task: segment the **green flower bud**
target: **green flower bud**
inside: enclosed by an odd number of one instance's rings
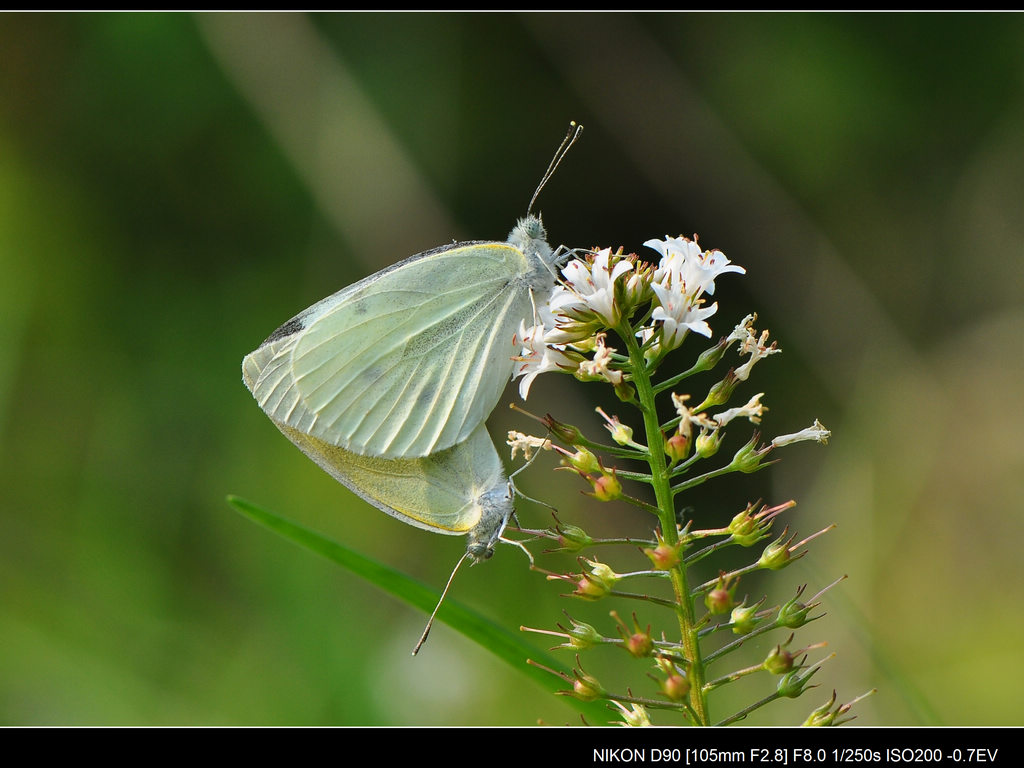
[[[714,367],[719,363],[728,347],[729,343],[727,339],[723,338],[714,346],[707,349],[700,354],[694,366],[695,370],[702,371],[709,370]]]
[[[574,444],[579,443],[583,436],[579,429],[572,425],[566,424],[559,422],[549,415],[542,418],[542,422],[546,427],[557,439],[566,444]]]
[[[599,682],[593,677],[578,671],[577,670],[576,675],[577,678],[573,685],[572,695],[583,701],[593,701],[603,696],[604,691]]]
[[[775,647],[768,655],[763,663],[763,668],[772,674],[777,675],[788,673],[793,669],[794,659],[792,655],[780,644]]]
[[[568,639],[568,644],[560,647],[569,647],[579,650],[583,650],[602,643],[603,638],[592,625],[570,619],[571,624],[571,628],[567,630],[559,624],[559,628],[566,632]]]
[[[708,458],[714,455],[718,452],[722,439],[721,430],[716,430],[709,432],[702,430],[695,440],[694,445],[695,452],[702,458]]]
[[[609,594],[621,577],[605,564],[595,561],[585,560],[590,567],[589,572],[585,572],[576,577],[577,586],[572,595],[589,600],[597,600]]]
[[[577,449],[576,453],[571,455],[563,454],[561,461],[564,466],[568,466],[584,474],[601,471],[601,465],[595,454],[586,448],[579,446],[573,446]]]
[[[559,548],[568,551],[578,551],[593,544],[593,540],[583,529],[573,525],[559,525],[556,529],[558,536]]]
[[[732,632],[739,635],[745,635],[752,631],[762,621],[755,616],[758,608],[762,605],[766,598],[762,598],[758,603],[748,607],[743,603],[733,609],[731,615]]]
[[[798,590],[796,596],[786,603],[781,606],[776,621],[777,625],[795,629],[800,627],[807,623],[810,607],[799,601],[799,598],[807,585],[803,585]]]

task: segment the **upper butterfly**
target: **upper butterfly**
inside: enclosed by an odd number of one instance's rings
[[[514,337],[522,320],[529,320],[535,313],[533,295],[545,301],[555,283],[555,257],[539,217],[529,215],[517,223],[506,242],[478,241],[455,243],[420,253],[370,276],[318,302],[279,327],[243,361],[243,368],[253,374],[245,382],[260,406],[273,421],[324,442],[364,456],[391,458],[423,457],[463,442],[491,414],[513,370]]]

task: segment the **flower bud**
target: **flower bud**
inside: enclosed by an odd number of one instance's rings
[[[571,445],[580,442],[583,436],[579,429],[572,425],[559,422],[549,414],[542,419],[542,422],[548,430],[552,432],[555,437],[562,442]]]
[[[559,525],[556,529],[558,536],[559,548],[568,551],[578,551],[593,544],[593,540],[582,528],[572,525]]]
[[[576,577],[577,586],[572,595],[589,600],[597,600],[609,594],[621,577],[605,564],[596,561],[584,560],[589,566],[589,571],[582,573]]]
[[[762,605],[766,598],[762,598],[758,603],[748,607],[743,603],[733,608],[730,619],[733,633],[739,635],[744,635],[750,632],[762,621],[756,617],[757,610]]]
[[[601,465],[595,454],[586,448],[578,446],[573,446],[578,449],[575,454],[562,454],[561,461],[563,465],[568,466],[584,474],[601,471]]]
[[[804,692],[805,685],[810,676],[801,674],[802,669],[794,669],[782,676],[777,685],[777,691],[782,696],[792,698],[796,698]]]
[[[620,618],[616,612],[612,610],[611,614],[615,618],[620,634],[623,639],[623,647],[632,655],[637,658],[643,658],[651,655],[654,649],[654,642],[650,633],[650,625],[645,629],[641,628],[634,613],[633,618],[634,627],[631,631]]]
[[[622,494],[622,488],[621,484],[617,479],[613,469],[611,472],[607,472],[595,479],[591,479],[593,490],[593,496],[600,501],[609,501],[621,498]]]
[[[660,682],[661,690],[671,701],[678,702],[684,701],[691,687],[687,677],[681,674],[670,674],[668,677]]]
[[[739,381],[731,369],[723,379],[712,386],[705,398],[704,402],[695,410],[702,411],[724,404],[729,400]]]
[[[649,715],[646,709],[643,705],[637,703],[633,703],[630,708],[626,708],[623,704],[617,701],[611,702],[619,708],[623,722],[617,724],[622,726],[631,727],[648,727],[652,725]]]
[[[681,542],[674,545],[670,545],[663,541],[659,534],[658,539],[658,545],[654,548],[644,548],[643,551],[651,561],[654,568],[661,571],[668,570],[678,565],[681,559],[680,556]]]
[[[695,371],[702,371],[709,370],[717,365],[720,361],[729,345],[728,339],[723,338],[714,346],[707,349],[700,354],[694,366]]]
[[[592,625],[570,619],[571,624],[571,628],[567,630],[559,624],[559,628],[566,632],[568,639],[568,645],[560,647],[571,647],[578,650],[584,650],[599,644],[603,641],[603,638]]]
[[[792,562],[789,549],[789,545],[792,541],[792,535],[787,541],[785,538],[788,527],[780,537],[771,543],[766,547],[758,561],[758,566],[762,568],[773,570],[780,570]]]
[[[702,430],[696,439],[694,445],[696,454],[702,458],[708,458],[714,455],[718,452],[722,439],[721,430],[716,430],[710,431]]]
[[[770,446],[765,449],[757,449],[756,445],[759,438],[759,433],[755,432],[749,441],[737,451],[733,458],[730,467],[744,473],[752,473],[768,465],[762,463],[762,458],[771,450]]]
[[[576,679],[573,685],[572,695],[583,701],[593,701],[601,697],[605,693],[597,679],[578,670],[576,673]]]
[[[738,581],[735,577],[731,579],[723,575],[719,577],[715,586],[705,594],[705,605],[711,615],[721,615],[731,611],[734,606],[733,594]]]
[[[689,452],[690,442],[689,438],[680,434],[676,434],[665,441],[665,452],[672,465],[686,458]]]
[[[762,665],[764,669],[772,674],[777,675],[788,673],[793,669],[794,663],[794,658],[784,647],[788,642],[775,646],[765,659]]]
[[[776,621],[777,625],[795,629],[800,627],[807,623],[809,613],[811,606],[806,605],[798,600],[806,585],[799,588],[796,596],[786,603],[781,606]]]
[[[635,401],[636,392],[634,387],[624,380],[614,384],[614,391],[616,396],[620,401],[629,403]]]

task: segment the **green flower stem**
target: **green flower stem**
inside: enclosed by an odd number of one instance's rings
[[[728,538],[710,545],[686,557],[685,562],[687,566],[690,566],[719,550],[734,543],[731,538]],[[695,539],[699,537],[710,535],[721,535],[729,533],[725,528],[720,531],[709,533],[704,531],[696,532],[690,535]]]
[[[606,698],[623,703],[633,703],[640,704],[648,708],[668,710],[685,710],[687,707],[683,704],[679,704],[667,701],[640,697],[612,694],[608,694]]]
[[[691,376],[706,370],[706,366],[699,364],[695,364],[691,368],[664,381],[653,388],[653,393],[656,395],[671,389],[684,380]]]
[[[673,494],[677,493],[684,490],[688,490],[716,477],[724,475],[730,472],[737,471],[731,463],[724,467],[711,471],[690,479],[672,487]],[[678,474],[678,470],[672,474]]]
[[[586,448],[594,453],[601,453],[621,458],[637,461],[646,461],[646,455],[636,450],[617,445],[609,445],[590,440],[581,435],[572,445]]]
[[[738,670],[711,681],[706,684],[706,690],[709,691],[726,684],[737,680],[748,675],[765,671],[762,664],[758,664],[744,669]]]
[[[610,590],[607,594],[607,596],[638,600],[670,608],[675,610],[678,607],[675,602],[645,594],[623,592],[616,590]]]
[[[653,479],[649,474],[624,470],[616,469],[616,477],[623,479],[628,479],[637,482],[641,482],[649,484],[653,483]]]
[[[698,586],[694,590],[694,596],[699,595],[716,585],[720,579],[737,579],[742,576],[760,570],[764,567],[755,562],[754,563],[718,576],[714,579],[708,581]]]
[[[753,638],[771,631],[780,627],[775,623],[765,623],[745,635],[741,636],[729,643],[708,654],[704,662],[709,665],[714,661],[741,647],[743,643]]]
[[[725,726],[746,718],[751,713],[763,706],[782,697],[777,691],[723,720],[715,724],[717,726]]]
[[[675,515],[674,490],[671,486],[664,445],[664,437],[657,414],[654,387],[632,327],[627,323],[621,323],[616,332],[626,344],[633,366],[633,382],[642,411],[649,454],[647,458],[651,469],[652,485],[659,510],[660,529],[665,543],[671,547],[679,542]],[[677,616],[684,655],[689,662],[688,671],[691,687],[688,696],[695,724],[706,725],[710,722],[704,685],[704,665],[702,660],[695,614],[685,567],[681,563],[668,570],[676,600],[673,608]]]

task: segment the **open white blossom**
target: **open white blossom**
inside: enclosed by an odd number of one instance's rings
[[[615,303],[614,284],[617,279],[633,268],[632,262],[626,259],[619,259],[609,271],[610,247],[597,252],[592,264],[578,259],[572,261],[562,269],[565,284],[555,288],[549,303],[551,311],[567,313],[590,310],[596,313],[611,327],[621,319]]]
[[[693,240],[683,237],[667,237],[663,240],[654,239],[646,241],[644,245],[658,251],[662,256],[661,262],[654,276],[655,283],[664,285],[669,284],[676,286],[679,290],[695,299],[706,293],[713,296],[715,288],[714,281],[719,275],[730,272],[745,274],[745,268],[735,265],[719,250],[701,251],[695,236]]]
[[[658,299],[660,306],[656,307],[651,316],[652,320],[663,323],[662,345],[670,350],[680,345],[688,329],[707,337],[712,336],[712,330],[705,320],[717,311],[717,303],[705,308],[699,307],[699,302],[694,303],[691,297],[676,288],[676,286],[667,287],[653,282],[652,287]]]
[[[529,390],[535,378],[543,372],[559,370],[566,371],[575,370],[578,364],[559,349],[546,342],[547,332],[543,325],[535,325],[527,328],[521,320],[520,329],[515,341],[523,346],[520,355],[514,358],[517,362],[513,370],[513,379],[522,377],[519,386],[520,397],[525,401],[528,397]]]

